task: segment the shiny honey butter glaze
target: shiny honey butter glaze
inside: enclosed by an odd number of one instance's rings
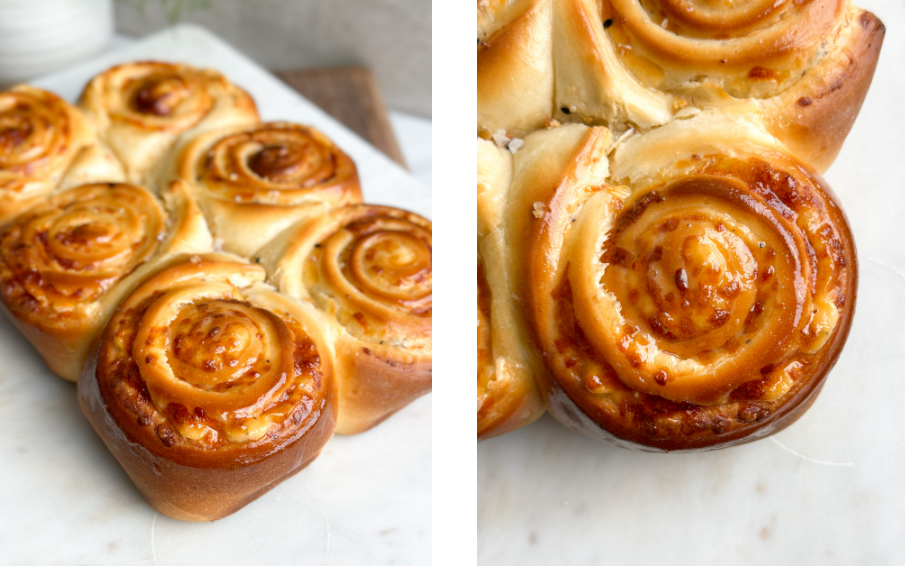
[[[194,127],[212,111],[216,100],[211,94],[213,85],[217,84],[225,90],[228,85],[226,79],[215,73],[181,65],[158,62],[146,62],[138,64],[132,63],[114,67],[98,77],[100,87],[95,95],[103,98],[96,103],[104,103],[111,120],[151,130],[179,133]]]
[[[300,439],[312,427],[332,429],[334,388],[331,365],[324,344],[290,313],[279,308],[288,302],[271,290],[249,290],[249,286],[265,277],[261,267],[212,256],[181,258],[144,283],[123,304],[109,324],[100,344],[95,373],[103,401],[118,427],[153,453],[192,466],[214,465],[218,462],[248,463],[263,458]]]
[[[360,200],[357,171],[351,159],[323,134],[313,128],[289,123],[269,123],[227,135],[215,140],[206,152],[197,156],[191,151],[181,166],[184,177],[197,179],[211,197],[242,203],[262,203],[288,206],[311,202],[326,202],[333,206]]]
[[[801,78],[804,71],[814,66],[831,47],[829,43],[845,20],[846,3],[840,0],[751,0],[744,2],[700,0],[601,0],[599,9],[607,31],[623,64],[646,85],[660,89],[675,89],[690,81],[706,80],[721,86],[733,96],[764,98],[776,95]]]
[[[56,168],[65,167],[80,147],[72,137],[72,113],[67,103],[52,93],[28,87],[20,87],[0,93],[0,188],[7,189],[19,187],[11,183],[17,178],[12,175],[28,178],[49,178]]]
[[[82,186],[56,195],[17,218],[0,232],[0,292],[7,307],[21,320],[35,327],[48,330],[71,330],[82,326],[94,313],[92,303],[119,281],[152,256],[159,246],[166,228],[166,215],[154,196],[140,188],[129,184],[103,183]]]
[[[77,110],[52,93],[24,85],[0,93],[0,223],[4,223],[15,215],[39,202],[42,197],[58,188],[86,148],[94,142],[92,130]],[[95,161],[87,158],[81,165],[90,167]],[[114,171],[110,171],[110,180],[120,179]]]
[[[551,294],[532,298],[533,323],[547,364],[555,378],[546,386],[550,409],[570,425],[602,438],[607,436],[652,448],[672,451],[735,443],[760,429],[766,433],[782,415],[809,404],[838,355],[849,329],[856,291],[856,259],[848,226],[829,189],[812,170],[780,154],[732,157],[720,154],[693,155],[633,186],[603,185],[555,195],[550,206],[574,210],[562,239],[546,240],[541,217],[539,249],[552,263],[536,265],[532,273]]]
[[[208,130],[259,123],[259,116],[254,101],[245,91],[214,70],[195,68],[187,65],[148,61],[142,61],[115,66],[96,76],[87,84],[79,100],[79,107],[94,126],[102,143],[116,155],[123,166],[127,179],[155,191],[172,178],[160,178],[169,163],[168,153],[179,143]]]
[[[421,349],[429,342],[432,329],[432,226],[429,221],[413,213],[387,207],[358,205],[335,211],[327,231],[317,235],[317,243],[310,242],[310,251],[303,267],[303,283],[319,308],[329,313],[353,336],[377,346]]]
[[[544,412],[543,402],[534,376],[543,366],[527,332],[520,307],[511,300],[513,284],[507,265],[515,250],[509,248],[503,235],[504,205],[511,182],[512,156],[508,150],[502,150],[490,141],[478,140],[477,151],[477,345],[477,439],[482,440],[504,434],[533,422]]]
[[[334,348],[339,402],[337,434],[356,434],[370,429],[421,395],[430,391],[431,377],[432,315],[432,223],[417,214],[386,206],[353,204],[318,215],[283,232],[255,255],[254,261],[265,267],[270,281],[279,291],[316,309],[331,333]]]
[[[492,338],[491,315],[491,294],[484,270],[483,262],[479,254],[477,266],[477,416],[478,435],[479,438],[494,426],[499,406],[505,402],[507,390],[503,387],[495,386],[495,362]]]
[[[516,18],[527,10],[531,8],[532,0],[477,0],[477,37],[479,47],[483,40],[487,39],[507,23]]]
[[[842,34],[851,34],[846,26],[870,28],[882,25],[871,15],[860,11],[842,0],[749,0],[741,2],[718,0],[599,0],[600,17],[622,63],[647,86],[663,90],[676,90],[687,83],[707,81],[720,86],[734,97],[767,98],[779,94],[804,77],[833,49],[833,43],[847,43]],[[806,80],[819,80],[818,76]]]

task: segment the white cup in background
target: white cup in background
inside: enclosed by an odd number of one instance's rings
[[[68,65],[88,58],[102,50],[111,39],[113,28],[112,0],[0,0],[0,86],[7,86],[62,69]]]

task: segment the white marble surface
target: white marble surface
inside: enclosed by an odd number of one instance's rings
[[[741,447],[711,453],[662,455],[634,452],[599,443],[565,429],[549,416],[522,430],[478,445],[478,564],[491,566],[547,564],[551,565],[748,564],[905,565],[905,430],[899,424],[905,392],[905,240],[902,229],[905,210],[905,119],[901,98],[905,92],[905,4],[900,0],[858,0],[885,22],[887,33],[880,61],[868,98],[838,160],[826,175],[845,208],[855,236],[860,260],[860,292],[850,339],[817,402],[795,425],[772,438]]]
[[[15,84],[36,76],[54,72],[101,53],[113,34],[113,0],[105,0],[0,0],[0,86]]]
[[[42,564],[143,565],[305,564],[320,565],[421,565],[429,563],[431,548],[431,396],[420,399],[372,431],[353,437],[334,437],[313,464],[236,514],[212,523],[183,523],[158,515],[144,502],[80,413],[73,385],[53,377],[31,347],[5,319],[0,319],[0,520],[0,565]],[[354,158],[360,169],[366,199],[431,214],[431,191],[372,148],[234,50],[199,28],[185,27],[147,39],[35,83],[73,100],[89,77],[116,62],[149,58],[176,60],[217,68],[254,95],[265,119],[287,119],[318,126]]]

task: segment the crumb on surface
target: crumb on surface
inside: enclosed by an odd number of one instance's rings
[[[544,216],[544,205],[541,201],[534,202],[532,213],[534,217],[539,219]]]
[[[492,134],[492,138],[496,145],[501,149],[506,147],[509,143],[511,139],[504,130],[499,130]]]

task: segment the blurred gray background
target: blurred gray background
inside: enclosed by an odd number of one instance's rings
[[[351,64],[368,66],[375,74],[388,107],[427,117],[431,117],[431,0],[210,0],[203,2],[183,0],[180,21],[197,23],[213,31],[265,67],[274,71]],[[168,26],[167,6],[175,2],[163,3],[152,0],[120,0],[115,3],[116,31],[122,34],[142,36]]]

